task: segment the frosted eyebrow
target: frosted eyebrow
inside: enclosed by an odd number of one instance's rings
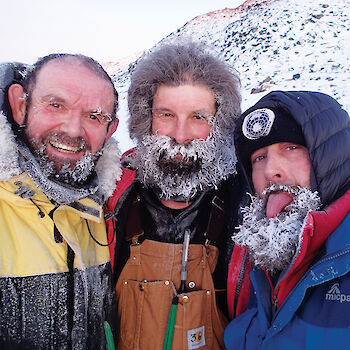
[[[197,110],[192,112],[203,116],[210,117],[214,116],[214,115],[211,111],[205,110]]]
[[[102,107],[98,107],[97,109],[94,109],[88,112],[90,114],[101,115],[105,117],[111,117],[111,113],[105,112],[103,111]]]
[[[209,116],[214,116],[214,115],[211,111],[205,110],[195,110],[190,113],[200,114],[199,115],[211,117]],[[165,108],[152,108],[151,111],[154,112],[163,112],[174,113],[171,109]]]

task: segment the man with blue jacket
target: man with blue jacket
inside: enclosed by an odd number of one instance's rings
[[[235,131],[235,143],[237,155],[256,193],[249,208],[244,208],[243,224],[233,238],[236,244],[231,261],[228,290],[242,296],[250,293],[248,308],[231,322],[225,331],[225,346],[229,349],[350,349],[350,343],[350,158],[350,117],[334,99],[325,94],[305,91],[285,92],[277,91],[268,94],[242,115]],[[247,276],[251,265],[250,282]],[[236,298],[232,293],[229,298]]]

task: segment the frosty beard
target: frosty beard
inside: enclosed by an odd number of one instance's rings
[[[241,246],[247,247],[253,262],[257,265],[267,269],[270,273],[276,271],[281,271],[289,265],[292,261],[301,244],[302,231],[304,220],[309,212],[319,209],[321,202],[317,192],[313,192],[307,188],[295,187],[287,186],[283,185],[279,186],[273,184],[264,191],[261,198],[253,195],[251,205],[242,209],[243,215],[243,223],[240,227],[240,231],[232,237],[234,242]],[[281,190],[291,193],[295,195],[292,202],[283,209],[277,216],[270,218],[266,218],[266,204],[268,195],[272,192]]]
[[[223,143],[217,141],[213,138],[208,138],[205,140],[194,140],[187,144],[179,144],[173,139],[167,136],[155,135],[151,135],[143,138],[137,148],[136,164],[138,171],[138,178],[145,186],[153,188],[158,196],[164,200],[171,200],[181,202],[187,202],[193,199],[197,193],[212,188],[216,188],[221,181],[225,179],[231,174],[235,173],[235,156],[234,151]]]
[[[80,186],[88,181],[90,176],[93,172],[97,161],[102,152],[102,151],[93,154],[89,151],[85,151],[84,155],[77,161],[73,165],[69,162],[65,163],[61,161],[57,162],[50,160],[47,154],[45,144],[50,139],[57,141],[64,139],[66,143],[70,137],[55,132],[47,136],[43,142],[36,139],[30,139],[29,142],[32,148],[34,155],[38,161],[44,175],[48,178],[50,178],[60,182],[69,184],[73,186]],[[87,147],[85,141],[81,138],[70,139],[72,145],[73,144],[82,149]]]

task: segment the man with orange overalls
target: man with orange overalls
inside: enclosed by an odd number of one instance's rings
[[[133,71],[128,95],[130,136],[136,141],[137,148],[127,152],[124,158],[124,175],[108,205],[110,213],[107,217],[110,240],[115,234],[117,244],[111,250],[114,265],[120,332],[118,349],[224,349],[222,337],[227,315],[226,290],[227,268],[232,246],[232,231],[238,220],[238,208],[246,191],[245,182],[238,176],[232,136],[236,120],[240,114],[240,80],[235,71],[200,44],[187,43],[172,45],[164,45],[141,60]]]

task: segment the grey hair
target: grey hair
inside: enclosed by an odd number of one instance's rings
[[[224,61],[215,56],[203,43],[185,42],[187,43],[167,44],[163,45],[147,55],[138,62],[131,76],[131,81],[128,93],[128,104],[130,116],[129,121],[129,130],[131,138],[139,142],[146,136],[151,134],[152,120],[152,114],[151,110],[154,96],[159,85],[178,86],[184,84],[202,85],[211,89],[215,95],[217,109],[213,123],[212,136],[221,135],[220,139],[230,140],[235,126],[235,121],[241,113],[240,105],[241,101],[240,88],[240,80],[237,72]]]

